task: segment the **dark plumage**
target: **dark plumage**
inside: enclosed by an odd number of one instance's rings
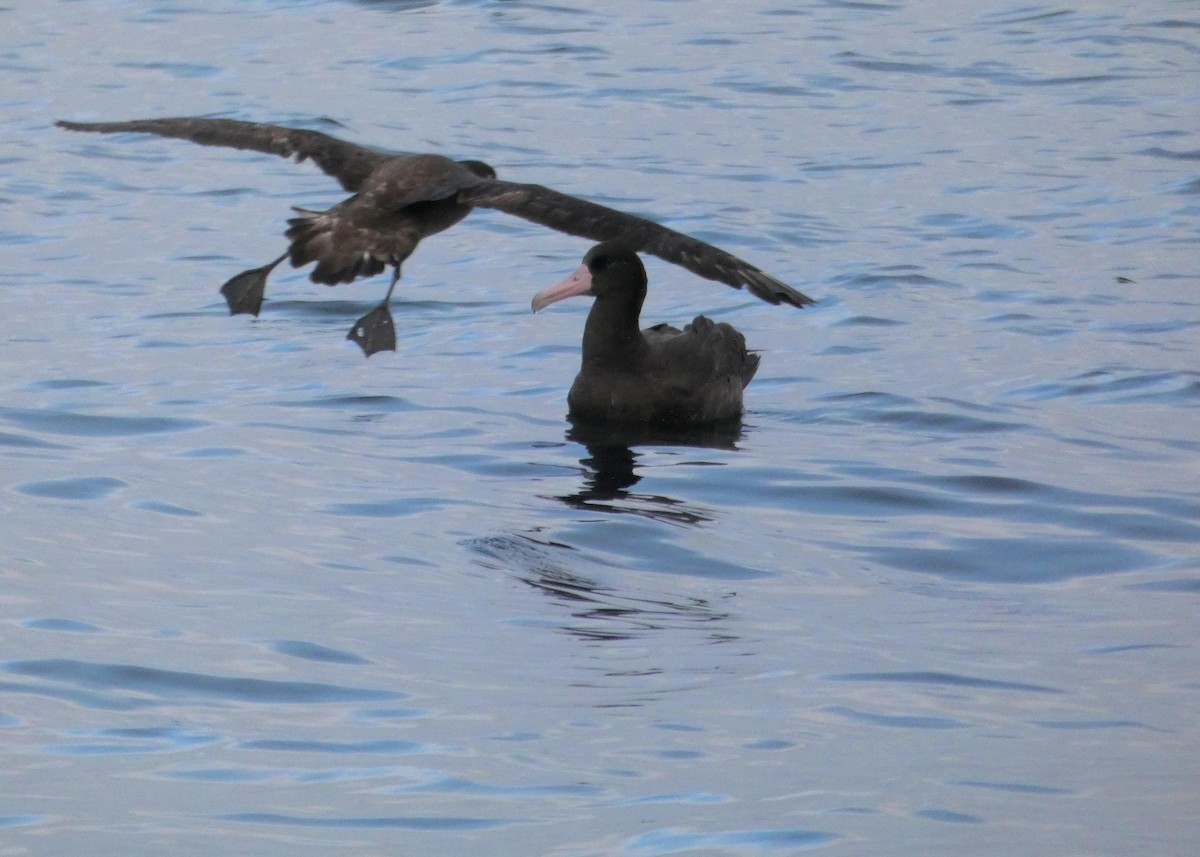
[[[391,284],[381,305],[357,322],[349,335],[369,354],[395,348],[394,325],[388,305],[403,263],[423,238],[451,227],[476,207],[497,209],[565,233],[600,241],[617,240],[635,251],[647,252],[702,276],[738,288],[747,287],[756,296],[772,304],[787,303],[801,308],[814,300],[725,251],[650,221],[539,186],[500,181],[491,167],[479,161],[455,161],[436,154],[390,153],[346,142],[320,132],[220,118],[165,118],[159,119],[93,123],[57,122],[68,130],[109,133],[140,132],[312,161],[354,195],[322,213],[297,209],[299,216],[290,220],[286,236],[291,241],[289,251],[267,265],[238,274],[221,288],[232,313],[259,313],[268,274],[286,258],[296,267],[316,261],[311,280],[331,285],[381,273],[388,265],[394,269]]]
[[[739,417],[742,411],[742,392],[752,379],[760,362],[758,355],[747,352],[743,335],[729,325],[698,316],[681,331],[664,323],[639,331],[639,318],[647,288],[646,270],[634,250],[618,242],[604,242],[592,248],[573,275],[535,295],[532,304],[534,311],[571,296],[589,295],[595,298],[584,328],[581,369],[568,394],[569,414],[573,420],[598,423],[651,423],[668,426],[702,425]]]

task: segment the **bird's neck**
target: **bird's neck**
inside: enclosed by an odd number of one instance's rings
[[[628,301],[596,299],[590,311],[585,325],[582,347],[582,360],[585,365],[599,361],[616,364],[637,363],[649,348],[639,328],[640,300],[636,305]]]

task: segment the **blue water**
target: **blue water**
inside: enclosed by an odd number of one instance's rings
[[[0,164],[0,852],[16,854],[442,855],[1191,854],[1200,835],[1200,368],[1200,141],[1195,130],[1200,18],[1193,3],[983,6],[957,3],[463,2],[16,2],[1,9]],[[529,314],[529,297],[573,269],[590,244],[488,211],[424,243],[407,265],[396,305],[400,350],[365,360],[343,333],[384,291],[384,279],[329,290],[288,269],[273,277],[261,318],[229,317],[217,289],[230,275],[278,256],[289,206],[327,207],[343,194],[310,164],[141,136],[70,135],[52,121],[208,114],[307,125],[372,145],[488,159],[504,177],[539,183],[644,214],[731,250],[820,300],[811,310],[774,307],[651,259],[646,324],[704,314],[736,324],[763,358],[739,433],[673,437],[577,434],[563,419],[587,302]]]

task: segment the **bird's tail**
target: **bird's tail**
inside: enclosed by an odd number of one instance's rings
[[[740,372],[741,383],[743,388],[748,385],[755,375],[758,369],[760,361],[760,354],[753,352],[747,352],[746,357]]]
[[[291,242],[289,257],[294,268],[316,261],[317,265],[309,277],[313,282],[331,285],[351,282],[357,278],[377,275],[385,269],[386,261],[375,256],[355,232],[338,214],[336,206],[326,211],[316,211],[299,208],[294,209],[299,216],[289,220],[285,235]]]
[[[715,322],[704,316],[697,316],[685,329],[701,339],[705,344],[709,353],[719,362],[713,374],[724,376],[737,376],[743,389],[748,385],[758,370],[760,359],[759,354],[747,350],[743,334],[727,323]]]

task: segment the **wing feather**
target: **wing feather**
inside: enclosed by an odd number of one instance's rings
[[[521,184],[496,180],[484,180],[459,192],[458,201],[469,205],[499,210],[565,233],[600,241],[617,240],[636,251],[648,253],[684,268],[704,278],[724,283],[735,288],[747,287],[757,297],[772,304],[786,303],[799,307],[816,303],[813,299],[727,252],[647,219],[626,213],[533,184]]]
[[[184,139],[202,145],[227,147],[295,158],[298,162],[310,159],[327,174],[338,180],[345,190],[357,192],[374,169],[394,155],[344,141],[318,131],[221,118],[202,118],[180,117],[143,120],[86,123],[82,122],[58,121],[57,125],[68,130],[105,133],[148,133],[170,138]]]

